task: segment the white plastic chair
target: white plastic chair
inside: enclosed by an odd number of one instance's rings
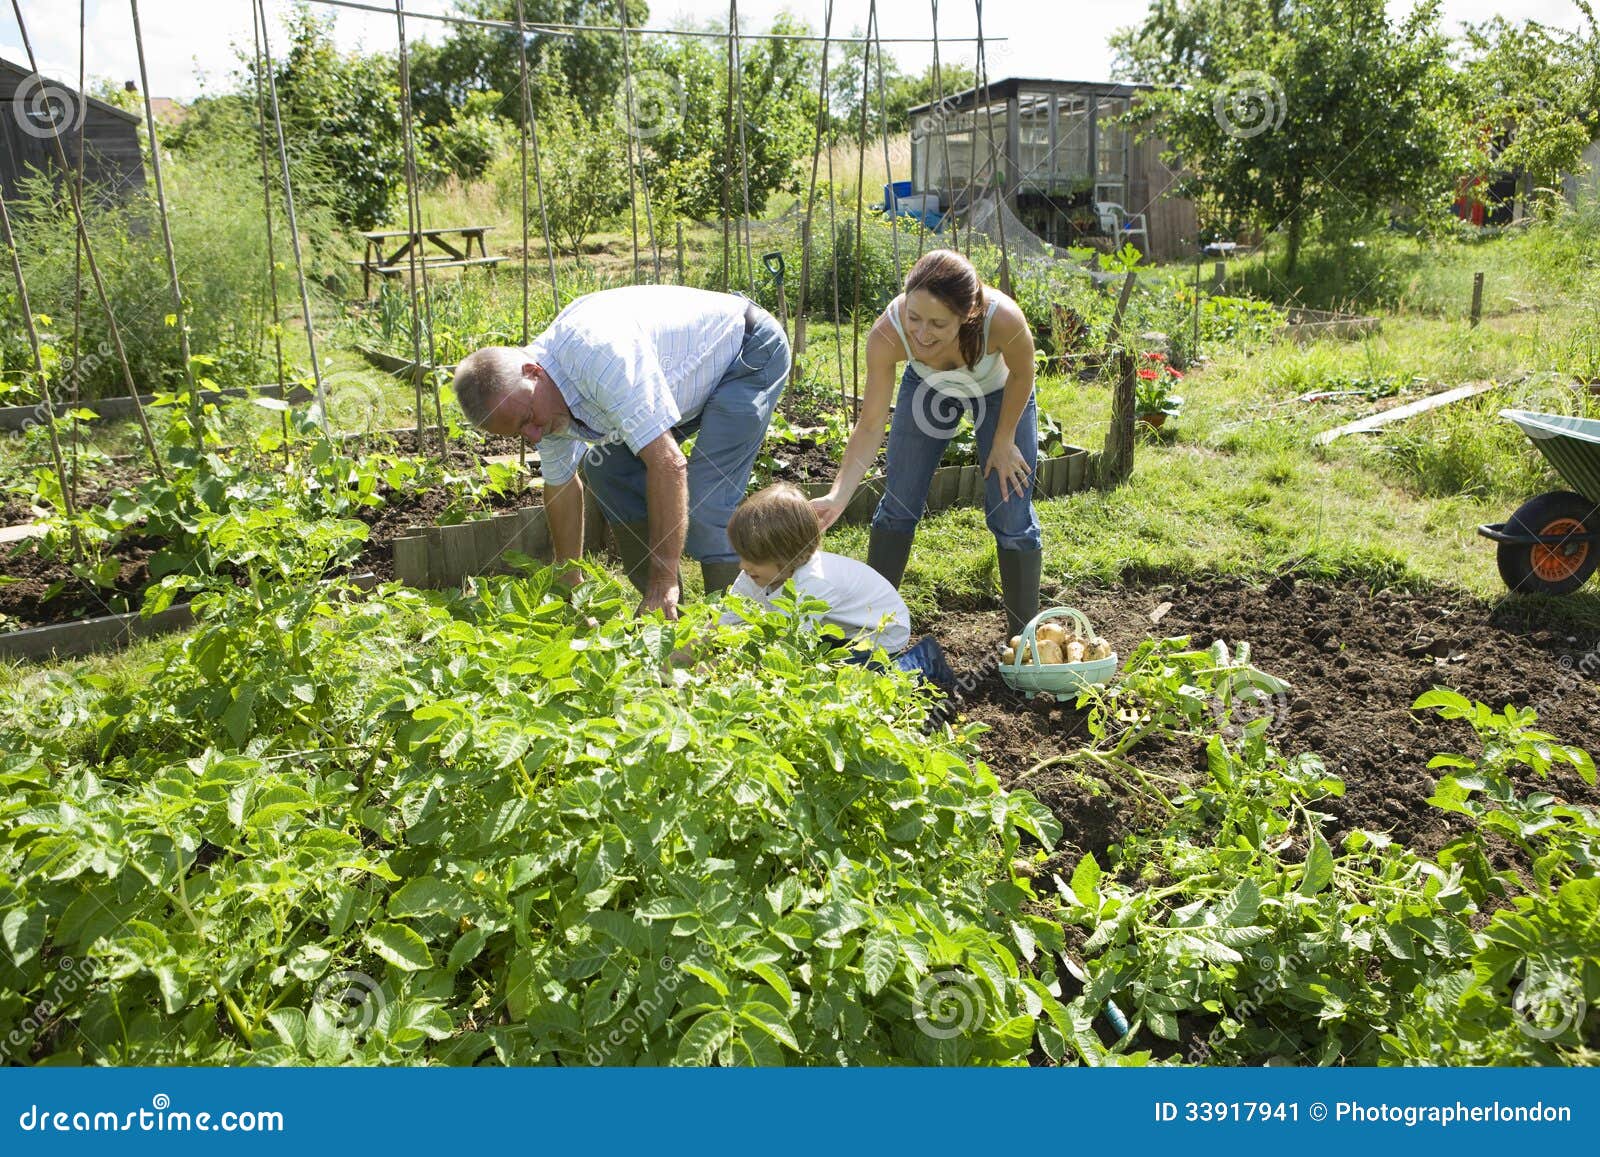
[[[1102,232],[1112,237],[1130,240],[1136,236],[1140,239],[1139,249],[1144,250],[1148,244],[1148,231],[1145,213],[1128,214],[1120,204],[1106,202],[1096,202],[1095,209]]]

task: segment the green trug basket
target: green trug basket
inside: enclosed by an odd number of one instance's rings
[[[1030,654],[1037,661],[1036,629],[1040,624],[1054,618],[1071,618],[1076,635],[1086,639],[1093,637],[1094,632],[1086,616],[1075,608],[1057,607],[1042,611],[1023,628],[1012,662],[1000,664],[1000,675],[1007,685],[1018,691],[1053,694],[1060,700],[1075,695],[1087,686],[1105,684],[1116,674],[1119,659],[1115,652],[1103,659],[1057,664],[1022,663],[1023,654]]]

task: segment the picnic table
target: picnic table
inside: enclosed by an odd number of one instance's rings
[[[486,253],[485,235],[494,225],[469,226],[410,230],[366,231],[361,233],[366,245],[365,259],[350,262],[362,266],[364,294],[369,297],[371,275],[398,276],[412,269],[414,249],[417,269],[425,266],[428,270],[474,266],[493,266],[505,260],[504,256],[491,256]],[[396,239],[402,239],[396,248]]]

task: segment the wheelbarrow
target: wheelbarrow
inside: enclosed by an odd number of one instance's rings
[[[1581,588],[1600,565],[1600,420],[1507,409],[1500,415],[1518,426],[1572,490],[1548,492],[1526,501],[1506,522],[1479,526],[1478,534],[1498,544],[1497,562],[1502,579],[1514,593],[1566,594]]]

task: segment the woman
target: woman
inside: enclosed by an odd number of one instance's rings
[[[1038,611],[1042,551],[1039,524],[1031,501],[1037,456],[1037,412],[1034,397],[1034,344],[1026,319],[1013,299],[984,284],[970,262],[955,251],[934,249],[923,256],[908,274],[904,293],[891,302],[868,335],[866,391],[833,488],[812,502],[825,529],[839,517],[877,454],[888,416],[896,366],[906,361],[889,434],[885,490],[872,522],[867,562],[896,587],[900,585],[934,470],[965,415],[972,416],[985,485],[985,518],[997,544],[1000,578],[1010,634],[1017,634]]]

